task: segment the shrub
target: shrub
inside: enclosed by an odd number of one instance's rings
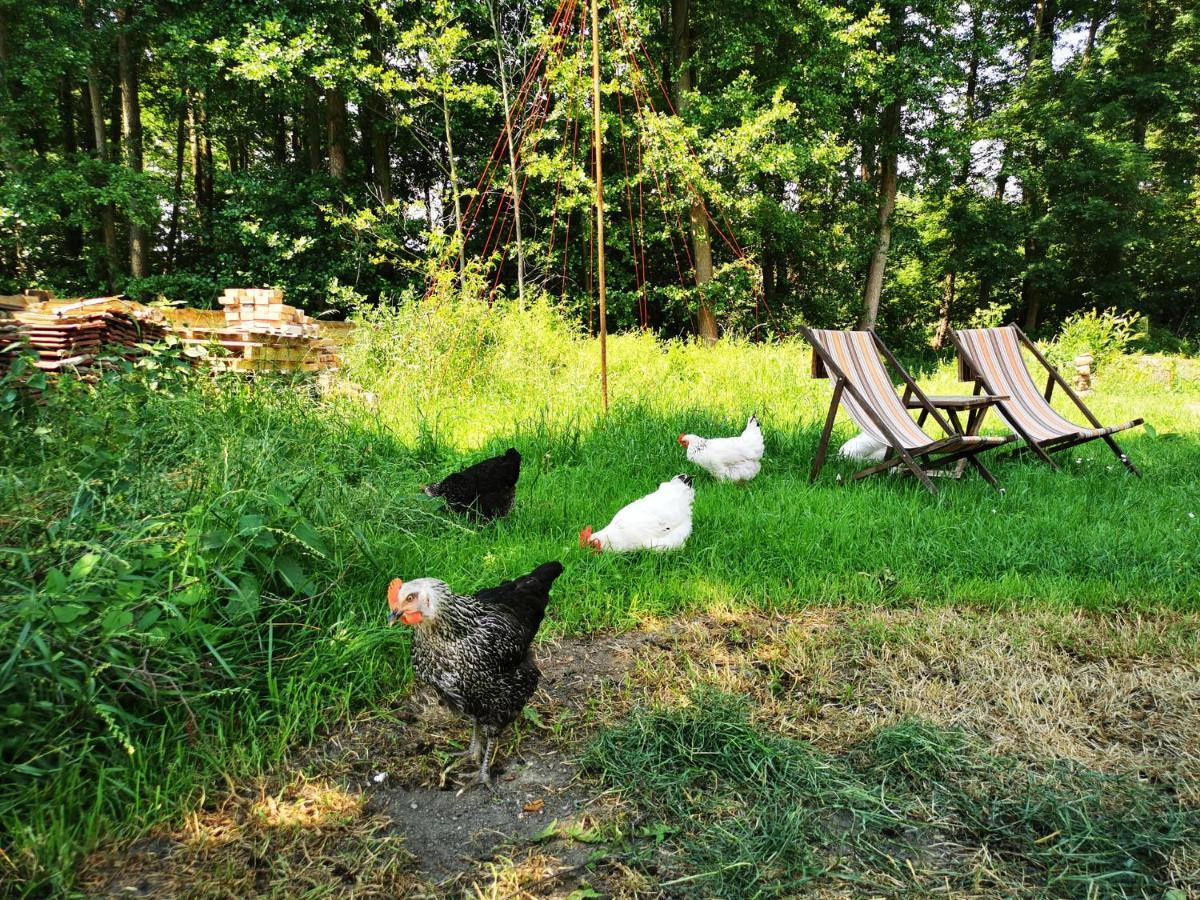
[[[1066,319],[1058,335],[1047,348],[1048,358],[1060,369],[1069,367],[1076,356],[1086,352],[1093,356],[1093,372],[1124,353],[1141,332],[1142,319],[1139,314],[1131,312],[1120,314],[1113,308],[1102,311],[1090,310],[1074,314]]]

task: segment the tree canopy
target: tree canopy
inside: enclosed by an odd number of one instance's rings
[[[785,331],[801,320],[826,325],[874,324],[895,335],[940,345],[948,326],[1016,319],[1037,330],[1080,310],[1120,307],[1178,335],[1200,333],[1200,13],[1184,0],[880,0],[754,0],[605,0],[600,5],[610,318],[613,328],[650,326],[672,335],[710,329]],[[209,306],[224,286],[270,284],[313,311],[381,301],[420,301],[435,267],[472,271],[481,295],[517,297],[521,261],[528,281],[588,324],[593,316],[590,123],[587,2],[530,0],[137,2],[106,0],[0,1],[0,293],[41,285],[69,295],[116,291]],[[495,208],[503,224],[516,200],[522,218],[516,237],[485,238]],[[504,96],[510,99],[513,153],[496,152],[506,124]]]

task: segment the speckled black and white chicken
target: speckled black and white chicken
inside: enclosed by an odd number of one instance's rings
[[[441,497],[453,511],[487,521],[507,515],[513,505],[521,464],[521,455],[515,448],[511,448],[502,455],[487,459],[448,476],[439,482],[425,487],[423,492],[432,497]]]
[[[541,675],[529,648],[544,617],[551,586],[564,569],[560,562],[547,562],[522,577],[469,596],[458,595],[444,582],[430,577],[405,582],[395,578],[388,587],[389,625],[397,619],[414,628],[411,658],[415,676],[435,689],[447,707],[474,720],[469,756],[479,762],[478,781],[490,785],[490,763],[497,739],[505,727],[515,720],[534,693]],[[480,731],[486,742],[481,752]]]

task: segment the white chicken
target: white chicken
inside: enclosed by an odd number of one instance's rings
[[[685,448],[688,460],[707,471],[719,481],[743,482],[751,480],[759,473],[764,449],[763,436],[756,416],[751,415],[743,432],[738,437],[716,438],[705,438],[690,434],[681,434],[677,442]]]
[[[887,449],[887,445],[876,440],[872,437],[864,433],[860,434],[844,443],[839,450],[839,456],[846,459],[852,459],[864,461],[881,461],[884,457]]]
[[[597,551],[627,552],[641,550],[665,551],[683,548],[692,530],[692,509],[694,498],[694,490],[690,476],[681,474],[659,486],[656,491],[629,504],[618,511],[607,527],[594,533],[590,525],[583,527],[579,536],[581,547],[591,547]]]

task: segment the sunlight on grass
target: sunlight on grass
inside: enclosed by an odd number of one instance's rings
[[[0,817],[15,878],[65,887],[75,853],[116,831],[134,833],[187,807],[219,773],[255,773],[342,716],[393,696],[408,684],[407,634],[384,628],[384,587],[392,577],[437,576],[463,592],[490,586],[555,558],[567,566],[548,611],[547,636],[582,633],[710,608],[795,611],[820,602],[891,608],[923,603],[1134,612],[1194,609],[1200,589],[1199,383],[1192,368],[1126,358],[1098,371],[1090,404],[1107,421],[1144,415],[1155,428],[1121,437],[1147,477],[1130,478],[1102,444],[1073,450],[1061,474],[1027,460],[996,462],[1004,496],[970,474],[932,498],[906,477],[838,485],[855,467],[835,460],[815,487],[806,481],[830,387],[809,377],[809,351],[800,343],[755,344],[731,339],[715,350],[640,334],[616,336],[611,344],[613,410],[599,414],[595,343],[571,330],[552,310],[414,307],[369,312],[349,352],[345,377],[378,398],[372,405],[348,390],[321,396],[304,382],[119,378],[93,386],[65,382],[0,437],[0,545],[4,559],[0,637],[11,650],[0,697],[3,751],[15,775],[0,786]],[[739,431],[752,411],[763,420],[767,451],[762,474],[747,486],[698,479],[694,530],[685,550],[673,554],[595,555],[577,548],[582,525],[602,525],[622,505],[690,467],[674,439],[682,431],[714,435]],[[508,519],[476,529],[418,491],[421,484],[512,445],[525,457],[516,506]],[[961,391],[948,364],[923,376],[938,391]],[[839,420],[836,441],[854,433]]]

